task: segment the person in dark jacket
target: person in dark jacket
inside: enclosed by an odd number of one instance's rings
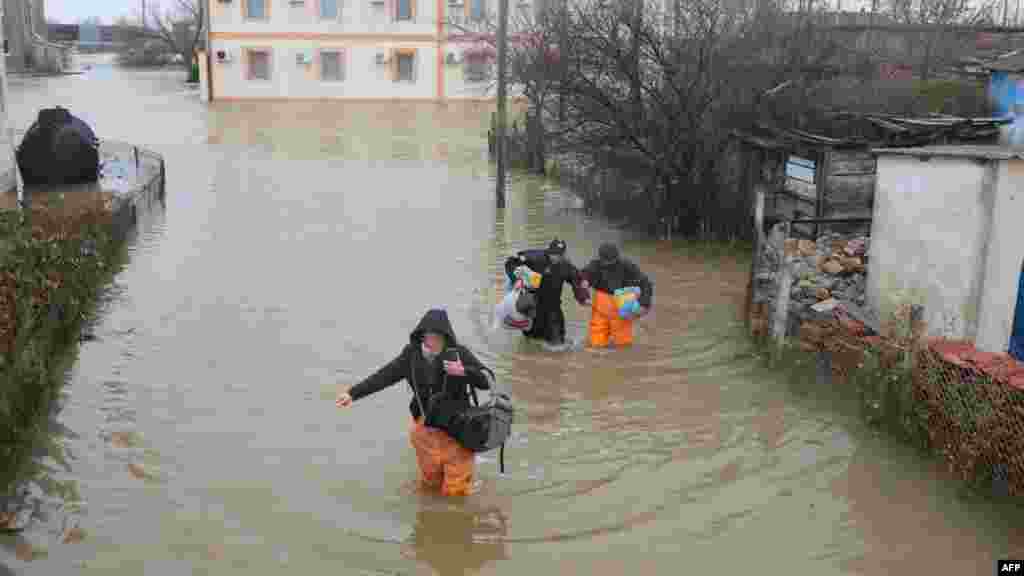
[[[414,394],[409,406],[412,417],[410,440],[416,452],[421,484],[429,488],[440,488],[443,495],[469,495],[474,469],[474,453],[459,444],[446,430],[453,417],[470,406],[469,386],[482,390],[490,389],[491,384],[485,367],[466,347],[459,345],[445,310],[434,309],[427,312],[410,335],[410,341],[394,359],[375,373],[339,395],[336,402],[338,407],[348,407],[355,401],[380,391],[402,380],[409,382]]]
[[[636,264],[629,260],[621,257],[616,246],[605,242],[599,248],[598,257],[590,262],[581,273],[584,287],[593,288],[592,313],[590,324],[590,342],[593,347],[606,347],[610,342],[618,346],[630,345],[633,340],[632,325],[633,319],[645,316],[649,311],[653,294],[653,285],[648,276],[642,272]],[[639,298],[640,311],[635,317],[624,319],[619,316],[613,297],[614,291],[626,287],[638,287],[641,291]]]
[[[536,291],[537,299],[535,317],[531,328],[523,332],[528,338],[542,339],[553,345],[565,344],[566,337],[565,317],[561,301],[563,284],[568,284],[573,288],[575,297],[581,305],[586,301],[585,293],[580,282],[580,272],[565,255],[566,243],[556,237],[546,249],[523,250],[505,261],[505,270],[511,282],[515,281],[515,270],[520,266],[525,266],[542,275],[541,284]]]

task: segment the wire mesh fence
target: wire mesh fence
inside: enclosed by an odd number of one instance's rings
[[[994,491],[1016,496],[1024,496],[1024,365],[1005,354],[979,353],[970,343],[935,340],[920,351],[914,377],[913,398],[933,449],[944,457],[953,471],[966,481],[976,484],[991,484]]]
[[[876,334],[838,309],[832,317],[801,324],[799,334],[799,347],[826,356],[831,373],[830,383],[837,386],[856,385],[869,418],[883,422],[921,444],[946,462],[952,472],[970,485],[989,490],[998,495],[1024,496],[1024,365],[1007,354],[978,352],[971,343],[923,337],[924,325],[909,307],[904,307]]]

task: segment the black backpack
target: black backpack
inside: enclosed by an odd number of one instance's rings
[[[499,465],[501,473],[504,473],[504,446],[511,433],[511,426],[514,420],[514,408],[508,395],[496,389],[496,377],[489,368],[482,368],[491,376],[491,387],[488,402],[481,406],[474,387],[468,386],[474,405],[455,416],[450,433],[455,439],[466,448],[474,452],[487,452],[499,447]]]
[[[514,409],[510,397],[496,389],[496,377],[489,368],[481,367],[490,378],[491,388],[489,401],[482,406],[472,385],[467,386],[474,405],[455,411],[443,392],[428,400],[429,410],[425,405],[418,392],[415,382],[411,382],[413,391],[426,424],[443,429],[462,446],[475,453],[487,452],[499,447],[499,470],[504,475],[504,447],[511,432],[511,428],[514,418]],[[445,376],[443,387],[447,389],[447,376]],[[411,374],[415,374],[416,369],[412,368]]]

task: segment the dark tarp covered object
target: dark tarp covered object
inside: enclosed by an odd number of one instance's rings
[[[25,185],[51,185],[84,183],[97,181],[100,175],[99,142],[91,128],[84,122],[61,107],[40,110],[37,120],[26,133],[16,152],[16,160]]]

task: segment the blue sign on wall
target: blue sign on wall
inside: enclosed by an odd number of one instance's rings
[[[1017,74],[1011,74],[1001,71],[996,71],[992,73],[990,85],[990,94],[995,108],[996,116],[1005,117],[1009,116],[1015,118],[1014,123],[1005,128],[1005,138],[1008,144],[1024,145],[1024,76]]]

